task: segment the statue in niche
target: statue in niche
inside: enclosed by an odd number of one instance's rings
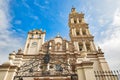
[[[61,44],[59,43],[57,43],[57,50],[60,50]]]
[[[45,55],[43,58],[45,64],[48,64],[50,60],[50,54],[48,53],[46,54]]]

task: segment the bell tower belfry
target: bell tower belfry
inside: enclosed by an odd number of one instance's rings
[[[96,50],[93,40],[94,37],[91,35],[88,28],[89,28],[87,23],[86,23],[84,19],[84,15],[85,14],[76,12],[75,8],[73,7],[71,10],[70,14],[69,15],[69,24],[68,22],[70,29],[70,33],[69,33],[71,40],[74,44],[76,50],[79,51],[96,51]]]

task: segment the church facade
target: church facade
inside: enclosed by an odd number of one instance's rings
[[[85,14],[76,12],[75,8],[72,8],[70,13],[69,16],[69,23],[68,21],[69,29],[70,41],[64,39],[58,34],[55,38],[48,41],[45,41],[45,34],[47,33],[41,30],[33,30],[28,32],[28,36],[26,42],[24,50],[20,49],[19,48],[18,52],[13,52],[9,54],[9,61],[4,63],[1,65],[0,66],[0,80],[96,80],[95,78],[94,71],[102,71],[109,70],[109,67],[104,57],[104,54],[99,47],[97,50],[96,47],[94,43],[94,36],[91,35],[88,24],[87,24],[84,19],[84,15]]]

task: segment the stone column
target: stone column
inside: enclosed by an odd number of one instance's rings
[[[66,42],[66,49],[67,51],[69,47],[68,46],[68,42]]]
[[[95,77],[93,69],[93,62],[88,61],[84,61],[81,63],[76,64],[76,68],[78,77],[78,80],[96,80]]]
[[[75,36],[74,33],[74,29],[72,29],[72,35]]]
[[[80,28],[80,35],[84,35],[82,33],[82,28]]]

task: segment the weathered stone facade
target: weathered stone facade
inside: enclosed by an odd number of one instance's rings
[[[70,29],[69,33],[70,37],[70,41],[67,40],[62,38],[59,34],[53,39],[45,42],[45,36],[46,32],[41,30],[35,30],[28,32],[28,36],[26,42],[24,50],[19,49],[17,53],[15,52],[9,54],[9,61],[4,63],[1,65],[0,66],[0,80],[46,80],[95,80],[94,71],[98,71],[109,70],[109,69],[108,65],[104,57],[104,53],[102,52],[100,48],[96,49],[94,42],[94,36],[91,35],[89,29],[88,25],[85,21],[84,19],[84,15],[85,14],[76,12],[75,8],[72,8],[70,13],[69,16],[69,20],[68,24]]]

